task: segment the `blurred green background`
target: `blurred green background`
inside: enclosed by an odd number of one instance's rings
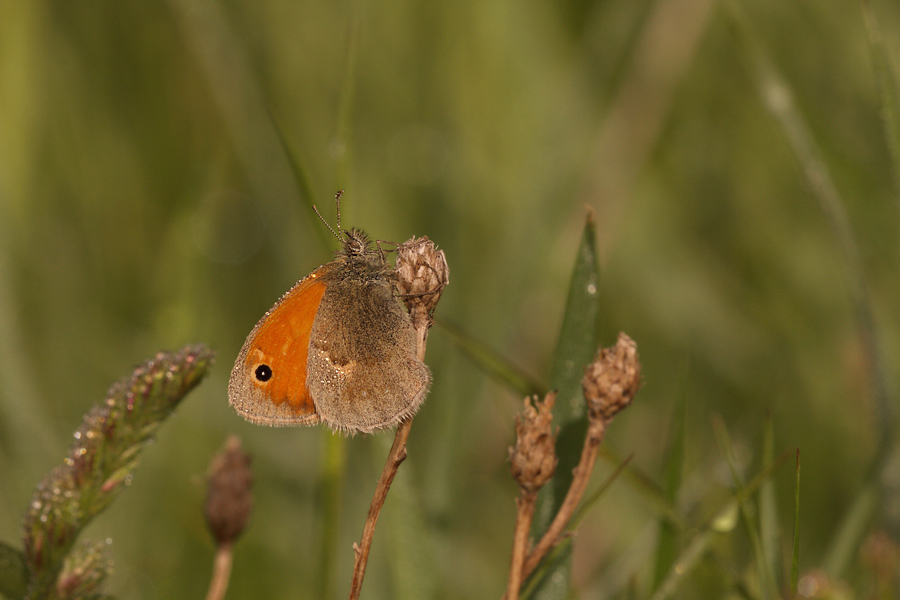
[[[240,435],[256,467],[255,514],[236,551],[230,598],[345,598],[353,553],[392,434],[346,439],[339,519],[324,532],[323,462],[331,435],[323,429],[268,429],[245,423],[227,406],[226,385],[232,362],[252,325],[295,281],[329,259],[336,244],[309,208],[314,202],[330,220],[334,192],[344,188],[343,222],[387,241],[425,234],[445,249],[452,274],[437,313],[539,381],[547,380],[584,217],[592,209],[598,227],[602,343],[624,330],[639,344],[645,382],[635,404],[615,421],[605,445],[660,483],[677,407],[686,401],[686,460],[677,506],[691,524],[701,525],[730,493],[732,480],[713,434],[713,416],[722,416],[747,480],[761,468],[760,448],[767,415],[772,415],[776,451],[801,448],[801,573],[826,566],[841,524],[865,483],[876,482],[877,500],[859,535],[900,533],[899,482],[890,478],[892,415],[882,412],[897,386],[900,233],[890,92],[900,52],[900,7],[895,3],[671,0],[386,2],[195,0],[129,2],[0,2],[0,539],[18,546],[22,513],[39,478],[61,461],[84,411],[135,364],[158,351],[202,340],[220,353],[212,376],[191,395],[145,454],[131,486],[85,533],[88,538],[113,540],[110,591],[123,599],[197,598],[206,592],[213,550],[201,515],[205,469],[230,432]],[[506,463],[520,396],[464,355],[439,325],[431,332],[427,356],[435,384],[412,429],[409,453],[376,535],[364,592],[366,598],[500,598],[505,586],[517,494]],[[574,581],[583,599],[648,595],[660,512],[641,489],[623,479],[594,507],[574,543]],[[734,584],[752,565],[747,536],[737,527],[683,583],[675,598],[738,597]],[[855,597],[869,597],[875,576],[854,542],[840,573]],[[792,534],[793,468],[787,463],[774,476],[785,554]],[[831,216],[821,172],[833,183],[846,218]],[[884,377],[873,379],[866,335],[874,333]],[[322,576],[323,538],[336,544],[336,564]],[[859,307],[871,306],[875,326],[860,331]],[[613,467],[604,461],[595,475],[595,486]]]

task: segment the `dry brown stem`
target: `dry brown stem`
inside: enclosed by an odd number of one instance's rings
[[[225,596],[228,587],[233,559],[233,543],[226,543],[219,546],[215,555],[213,572],[206,600],[222,600]]]
[[[432,315],[444,286],[449,282],[448,269],[444,253],[425,237],[419,239],[413,238],[398,247],[397,275],[398,279],[397,288],[409,310],[412,323],[417,335],[417,357],[424,361],[428,330],[433,323]],[[406,446],[412,422],[411,417],[398,425],[393,443],[371,502],[361,540],[358,544],[354,544],[355,559],[349,599],[355,600],[359,598],[376,525],[391,485],[400,465],[407,456]]]
[[[510,449],[510,466],[512,474],[520,489],[520,495],[517,499],[517,513],[507,590],[507,599],[516,600],[524,578],[523,568],[530,541],[529,534],[536,505],[537,493],[553,476],[557,463],[555,451],[555,438],[552,427],[552,409],[555,403],[556,393],[551,391],[542,402],[537,397],[524,399],[524,409],[516,418],[516,445]]]
[[[573,472],[573,478],[564,500],[550,525],[538,543],[529,554],[523,566],[523,578],[529,576],[546,555],[561,539],[566,527],[574,514],[590,480],[600,445],[606,430],[606,423],[600,420],[590,422],[580,460]]]
[[[411,426],[412,420],[408,418],[398,426],[393,443],[373,497],[367,517],[360,543],[354,545],[355,557],[354,570],[349,599],[354,600],[359,598],[367,564],[370,549],[378,519],[392,482],[401,464],[407,456],[406,445]]]
[[[583,496],[591,477],[599,449],[609,424],[617,413],[629,406],[640,386],[640,365],[635,344],[625,333],[620,333],[616,346],[599,350],[594,360],[586,369],[582,384],[588,411],[589,423],[579,463],[573,471],[573,478],[565,497],[551,523],[540,540],[532,549],[519,570],[515,564],[517,553],[523,552],[527,542],[527,527],[525,535],[520,533],[523,506],[519,503],[519,516],[517,522],[510,579],[504,600],[516,600],[522,581],[530,575],[553,547],[559,543]],[[526,488],[522,487],[521,501],[525,496]]]
[[[529,539],[529,534],[536,505],[537,493],[524,491],[516,500],[517,506],[517,515],[506,597],[509,600],[517,600],[522,583],[524,579],[523,570]]]

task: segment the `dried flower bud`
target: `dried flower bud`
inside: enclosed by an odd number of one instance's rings
[[[582,384],[585,398],[589,408],[590,417],[608,422],[619,412],[631,403],[640,385],[640,374],[641,366],[639,361],[635,342],[624,333],[620,333],[615,346],[599,350],[595,360],[586,369]]]
[[[418,238],[414,237],[398,246],[397,251],[396,271],[398,278],[398,291],[415,319],[417,313],[428,317],[429,322],[445,285],[449,284],[449,271],[444,252],[437,249],[436,245],[426,237]]]
[[[551,391],[545,398],[543,402],[534,396],[534,407],[527,397],[524,401],[525,408],[522,413],[516,417],[516,446],[510,449],[511,472],[519,485],[526,492],[536,492],[553,476],[557,463],[555,452],[555,436],[552,430],[552,410],[557,394]]]
[[[205,508],[207,523],[218,545],[228,544],[234,541],[244,530],[252,509],[252,500],[251,491],[253,475],[250,466],[251,458],[242,450],[240,440],[232,435],[226,443],[225,449],[213,458],[208,478],[208,490]]]

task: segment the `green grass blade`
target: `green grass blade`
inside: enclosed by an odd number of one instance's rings
[[[390,494],[384,506],[384,539],[389,549],[387,555],[391,571],[392,592],[390,597],[396,600],[414,600],[437,597],[436,567],[431,542],[433,532],[429,530],[417,478],[412,465],[405,465],[398,472],[391,486]],[[393,435],[382,435],[372,440],[376,449],[374,465],[383,466],[383,457],[387,455],[393,442]]]
[[[534,518],[533,533],[536,538],[546,529],[561,503],[572,481],[572,471],[578,463],[587,427],[587,421],[580,384],[585,366],[593,359],[599,344],[598,321],[599,312],[598,293],[599,271],[596,248],[595,229],[592,216],[588,215],[577,252],[561,329],[551,373],[550,388],[559,391],[554,411],[554,424],[560,428],[556,447],[558,463],[554,477],[540,492]],[[531,579],[541,582],[529,596],[523,594],[523,598],[539,597],[544,600],[563,599],[568,596],[571,562],[566,559],[556,562],[542,579],[535,577]]]
[[[295,183],[304,200],[309,218],[314,222],[318,222],[319,218],[316,214],[314,207],[317,203],[317,199],[312,187],[308,172],[298,153],[289,142],[283,130],[277,120],[270,114],[272,125],[280,145],[289,165]],[[326,227],[314,227],[324,248],[332,248],[335,243],[334,237]],[[320,198],[319,201],[323,201],[327,198]]]
[[[739,504],[741,521],[750,540],[759,580],[760,597],[766,600],[770,600],[777,596],[777,590],[773,590],[771,584],[772,578],[768,570],[768,561],[763,550],[760,532],[753,517],[755,510],[751,503],[750,495],[744,495],[744,499]],[[719,418],[715,418],[713,422],[717,440],[731,472],[735,489],[740,493],[743,489],[743,484],[737,467],[733,444],[723,421]]]
[[[337,555],[340,530],[340,518],[342,506],[342,486],[346,469],[346,438],[323,427],[322,434],[325,440],[324,458],[320,484],[323,511],[320,533],[320,562],[317,599],[327,600],[334,595],[334,581],[337,562]]]
[[[857,554],[860,542],[864,537],[875,514],[878,506],[880,494],[878,483],[871,479],[858,492],[850,508],[844,516],[832,541],[829,545],[823,567],[830,576],[840,577],[852,563]]]
[[[830,224],[840,251],[844,259],[848,288],[853,305],[875,408],[874,423],[879,431],[878,450],[872,464],[882,465],[894,444],[896,396],[884,366],[886,362],[875,320],[871,297],[865,275],[860,250],[845,209],[845,205],[805,118],[796,104],[792,88],[767,54],[749,20],[743,13],[738,3],[733,0],[726,3],[729,15],[745,43],[746,54],[752,64],[753,73],[762,100],[781,128],[806,178],[812,194]]]
[[[782,129],[808,183],[813,196],[831,225],[838,247],[844,259],[849,293],[852,304],[874,407],[873,423],[878,432],[877,448],[869,470],[869,479],[844,517],[827,555],[827,564],[831,577],[842,577],[873,514],[883,492],[879,479],[895,445],[897,400],[892,380],[887,374],[885,357],[860,251],[840,194],[803,115],[795,103],[793,91],[765,51],[749,21],[743,14],[738,3],[733,1],[727,3],[729,15],[741,34],[751,61],[759,90],[765,104]]]
[[[582,396],[581,381],[585,368],[596,354],[599,344],[598,320],[600,307],[598,298],[599,268],[597,256],[595,227],[591,213],[586,219],[575,262],[569,288],[561,330],[554,356],[550,380],[550,388],[557,390],[558,394],[554,412],[554,420],[560,426],[574,420],[584,420],[585,408]],[[572,466],[576,465],[580,450],[580,444]]]
[[[673,504],[666,498],[664,490],[647,474],[634,465],[630,465],[624,472],[625,480],[631,488],[642,496],[644,500],[658,512],[659,516],[678,529],[683,532],[687,529],[688,525],[684,519],[677,511]],[[607,447],[601,445],[600,456],[613,465],[618,465],[624,462]]]
[[[878,19],[869,0],[861,0],[860,5],[867,34],[868,45],[876,83],[881,102],[884,135],[892,158],[895,190],[895,198],[900,201],[900,92],[898,88],[896,75],[893,69],[878,26]]]
[[[23,598],[26,592],[26,585],[28,574],[24,554],[20,551],[0,541],[0,595],[17,600]]]
[[[591,509],[602,496],[626,469],[634,457],[633,453],[618,465],[616,468],[598,488],[597,490],[583,500],[582,505],[575,513],[569,524],[569,531],[575,531]]]
[[[564,497],[572,478],[572,470],[578,463],[587,426],[587,421],[581,387],[582,372],[596,354],[599,344],[598,321],[599,312],[598,293],[598,269],[594,223],[589,215],[578,248],[562,324],[551,373],[550,388],[556,390],[558,394],[554,410],[554,424],[560,428],[557,440],[558,464],[554,478],[541,492],[535,516],[535,532],[541,532],[546,528]]]
[[[523,397],[534,395],[544,396],[547,391],[545,387],[523,371],[519,369],[499,354],[455,325],[439,318],[436,323],[446,335],[447,339],[457,346],[476,366],[499,381],[514,390]]]
[[[707,522],[689,542],[653,595],[651,600],[663,600],[671,597],[678,589],[681,583],[712,547],[713,542],[718,538],[718,524],[727,521],[733,521],[733,514],[740,510],[740,505],[748,498],[757,492],[762,484],[773,476],[775,471],[790,456],[789,452],[784,452],[773,462],[769,464],[761,471],[745,486],[713,513],[713,517]],[[734,584],[739,587],[740,582]]]
[[[798,590],[800,538],[799,529],[800,505],[800,453],[798,447],[796,457],[795,485],[794,506],[794,520],[791,567],[790,582],[790,593],[792,599],[797,597]]]
[[[683,371],[679,388],[679,394],[681,398],[672,421],[672,430],[670,446],[666,454],[667,458],[665,469],[665,497],[670,506],[677,507],[677,497],[682,484],[685,456],[685,441],[687,396],[684,390],[685,377]],[[653,580],[651,589],[655,591],[671,568],[677,558],[681,541],[682,530],[666,519],[660,519],[660,531]]]
[[[776,502],[776,493],[774,479],[768,479],[761,485],[759,496],[759,526],[762,550],[766,563],[766,567],[769,578],[769,585],[773,594],[777,595],[778,586],[779,525]],[[770,464],[774,458],[774,427],[771,416],[768,415],[765,422],[762,454],[763,464]]]

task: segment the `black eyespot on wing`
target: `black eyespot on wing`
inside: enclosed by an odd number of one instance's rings
[[[272,378],[273,372],[270,366],[265,364],[261,364],[254,369],[254,374],[257,380],[261,382],[265,382]]]

